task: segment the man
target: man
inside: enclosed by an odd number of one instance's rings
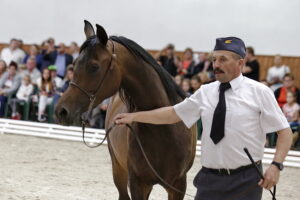
[[[194,185],[198,188],[195,200],[221,200],[225,199],[250,200],[257,200],[261,199],[262,193],[262,187],[269,189],[275,185],[278,181],[283,162],[291,145],[292,139],[292,134],[288,123],[278,105],[271,90],[267,86],[243,76],[241,72],[244,65],[246,51],[244,43],[241,39],[233,37],[227,38],[218,38],[213,52],[213,67],[215,75],[217,81],[209,84],[203,85],[193,95],[182,102],[174,106],[164,107],[150,111],[118,114],[115,118],[116,124],[123,124],[135,122],[158,124],[170,124],[175,123],[181,120],[185,123],[187,127],[191,127],[201,116],[203,126],[202,141],[202,150],[201,159],[203,167],[194,179]],[[263,156],[266,133],[278,131],[278,140],[274,160],[265,173],[262,181],[254,167],[243,150],[244,146],[248,148],[259,168],[262,170],[261,161]],[[243,196],[238,196],[253,186],[256,187]]]
[[[289,67],[283,64],[282,63],[282,59],[280,55],[276,55],[274,58],[274,66],[270,67],[267,72],[267,76],[266,79],[268,83],[269,84],[271,89],[274,91],[280,87],[282,86],[282,82],[284,75],[291,72]]]
[[[65,52],[65,47],[64,43],[60,43],[58,47],[57,46],[57,50],[48,52],[44,55],[44,60],[49,62],[48,63],[51,65],[55,65],[57,68],[57,76],[63,79],[64,79],[66,72],[67,66],[73,63],[73,57]]]
[[[21,74],[22,78],[27,75],[29,75],[31,80],[31,82],[33,85],[37,85],[37,80],[41,78],[41,72],[37,69],[36,58],[33,56],[32,56],[28,58],[26,64],[26,70],[22,71]]]
[[[9,46],[10,47],[5,48],[1,51],[0,58],[4,60],[7,64],[11,63],[11,61],[13,61],[17,63],[17,64],[21,64],[22,62],[22,61],[26,55],[23,50],[20,49],[18,45],[18,40],[16,39],[11,39]]]
[[[254,49],[251,47],[247,47],[246,50],[246,55],[245,59],[246,61],[246,65],[242,68],[243,75],[254,80],[259,81],[259,62],[257,60],[255,56]]]

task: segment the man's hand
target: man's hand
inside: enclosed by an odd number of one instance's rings
[[[120,125],[129,124],[133,122],[133,115],[135,114],[131,113],[120,113],[122,114],[118,114],[114,117],[113,121],[118,125]]]
[[[270,189],[275,185],[278,183],[280,174],[280,170],[274,165],[270,165],[270,166],[266,171],[264,175],[264,181],[262,178],[258,184],[262,187],[269,190]]]

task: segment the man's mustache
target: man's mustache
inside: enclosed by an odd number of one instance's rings
[[[215,73],[224,73],[224,71],[218,68],[216,68],[212,71]]]

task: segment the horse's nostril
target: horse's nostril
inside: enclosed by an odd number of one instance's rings
[[[60,113],[58,113],[60,118],[62,119],[66,119],[67,118],[69,113],[67,109],[63,107],[62,107],[59,112]]]

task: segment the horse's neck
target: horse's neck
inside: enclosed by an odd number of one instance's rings
[[[136,108],[136,110],[148,110],[165,106],[170,105],[167,94],[160,78],[156,71],[150,66],[141,66],[141,63],[131,63],[126,69],[124,75],[121,87],[125,90],[126,94],[130,97]],[[143,65],[149,65],[144,63]]]

